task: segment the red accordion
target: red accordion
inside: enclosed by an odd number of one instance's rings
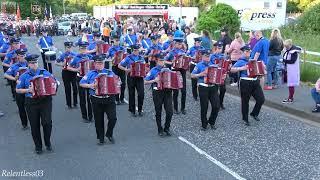
[[[265,69],[263,61],[259,61],[251,60],[247,63],[247,71],[248,77],[253,78],[259,76],[264,76],[265,74]]]
[[[80,61],[80,73],[79,71],[80,76],[85,76],[90,70],[94,70],[95,69],[94,65],[94,61],[86,59],[87,60],[84,60]]]
[[[50,77],[43,77],[42,75],[34,77],[31,81],[30,81],[32,85],[33,89],[33,91],[32,98],[36,98],[40,97],[49,96],[55,95],[57,91],[57,86],[58,86],[56,81],[53,77],[49,76]]]
[[[223,85],[226,77],[226,75],[224,71],[221,67],[211,66],[209,66],[206,70],[207,74],[208,75],[204,77],[204,83],[207,84],[212,84]]]
[[[189,68],[189,64],[192,60],[192,58],[190,56],[178,55],[176,56],[175,57],[173,62],[173,66],[171,66],[175,69],[181,69],[188,70]]]
[[[195,53],[195,55],[193,61],[193,62],[197,63],[200,62],[202,57],[200,52],[198,49]]]
[[[181,73],[178,71],[172,71],[168,69],[169,70],[160,72],[158,76],[159,80],[157,84],[157,86],[158,90],[169,89],[179,89],[183,88],[183,81]]]
[[[148,72],[148,65],[146,63],[140,62],[136,62],[131,64],[131,69],[130,76],[133,77],[145,77]]]
[[[121,82],[118,76],[116,75],[109,75],[106,73],[101,73],[95,78],[95,82],[97,85],[95,92],[96,95],[99,96],[111,95],[120,93]]]
[[[97,50],[96,54],[98,55],[107,53],[110,47],[110,44],[102,43],[98,43],[97,46]]]
[[[155,55],[161,52],[161,50],[160,50],[155,49],[151,50],[149,57],[149,61],[156,61]]]
[[[69,64],[73,57],[67,56],[69,57],[67,57],[63,60],[65,61],[65,66],[64,64],[63,69],[65,69],[66,70]]]
[[[27,68],[29,67],[20,67],[18,70],[16,75],[19,76],[20,76],[29,69]]]
[[[117,51],[114,56],[113,65],[118,65],[125,57],[126,59],[127,54],[125,53],[123,52],[125,51]]]

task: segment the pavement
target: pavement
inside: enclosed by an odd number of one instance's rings
[[[116,106],[118,119],[114,136],[117,144],[111,145],[97,146],[94,123],[87,124],[82,122],[79,108],[70,110],[66,109],[63,86],[59,88],[58,94],[53,99],[53,124],[52,141],[54,152],[37,155],[33,152],[34,147],[30,130],[22,131],[16,105],[9,95],[10,88],[4,86],[5,81],[0,79],[0,110],[5,111],[5,116],[0,118],[0,179],[31,179],[35,177],[5,177],[7,171],[24,171],[33,172],[39,170],[41,179],[126,179],[168,179],[172,180],[187,179],[199,179],[203,180],[220,179],[320,179],[320,124],[312,125],[281,111],[264,106],[260,115],[261,120],[259,123],[250,118],[251,127],[245,126],[241,120],[240,109],[240,98],[228,93],[225,98],[226,110],[220,111],[216,125],[218,130],[200,131],[200,108],[199,101],[194,101],[191,94],[190,83],[187,83],[187,115],[173,115],[171,127],[174,136],[163,138],[158,137],[154,114],[154,108],[151,95],[151,90],[145,87],[144,116],[135,118],[129,116],[127,105]],[[34,45],[37,39],[27,37],[23,39],[31,52],[36,52]],[[62,49],[63,37],[55,37],[55,41],[59,49]],[[61,68],[55,67],[54,74],[61,80]],[[280,96],[279,101],[284,97]]]

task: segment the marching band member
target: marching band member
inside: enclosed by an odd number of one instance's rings
[[[83,120],[85,123],[89,123],[92,122],[92,116],[93,118],[92,112],[92,108],[90,100],[89,91],[86,89],[78,85],[79,95],[81,112]],[[78,44],[79,46],[79,54],[74,57],[70,64],[67,68],[67,70],[78,72],[80,67],[80,61],[84,60],[82,59],[87,59],[91,60],[92,58],[92,56],[88,54],[87,53],[87,47],[89,44],[88,42],[84,41],[82,43],[82,41]],[[78,84],[82,78],[78,73],[77,80]]]
[[[25,58],[28,63],[29,69],[23,74],[19,78],[16,89],[17,93],[24,94],[26,98],[25,101],[25,105],[28,117],[30,121],[31,132],[35,146],[35,151],[38,155],[42,153],[42,142],[40,126],[41,124],[43,128],[44,140],[47,151],[52,151],[52,148],[50,139],[52,128],[52,96],[47,96],[39,98],[32,98],[33,88],[30,82],[34,76],[41,75],[45,77],[49,77],[49,76],[53,77],[53,75],[46,70],[38,67],[38,60],[39,55],[31,54]]]
[[[215,61],[216,59],[220,60],[220,58],[225,58],[224,54],[222,54],[223,44],[223,43],[218,41],[218,42],[215,43],[214,46],[215,49],[213,54],[211,54],[210,59],[211,64],[215,64],[216,63]],[[226,91],[226,87],[225,82],[223,85],[219,85],[219,97],[220,103],[220,107],[223,111],[225,108],[223,102],[224,102],[224,98]]]
[[[129,73],[131,72],[131,64],[137,62],[141,62],[145,63],[144,59],[139,53],[140,46],[138,45],[134,45],[132,46],[133,52],[119,63],[118,67],[128,73],[127,80],[129,95],[129,112],[130,110],[132,116],[136,118],[135,101],[135,90],[137,90],[138,96],[138,115],[143,117],[142,110],[144,98],[144,81],[143,77],[131,77]]]
[[[137,44],[138,40],[138,38],[133,29],[132,28],[128,28],[128,33],[125,37],[124,41],[125,43],[126,48],[127,46],[127,53],[130,54],[131,54],[132,49],[129,47],[131,47],[136,44]]]
[[[18,49],[17,51],[16,49],[17,58],[18,62],[12,65],[11,65],[9,69],[5,72],[4,77],[12,81],[12,83],[14,87],[14,92],[16,87],[16,82],[18,79],[22,74],[19,74],[20,67],[21,68],[27,68],[27,63],[25,59],[25,54],[26,56],[27,49]],[[16,94],[16,103],[18,107],[20,119],[22,124],[22,129],[25,130],[28,128],[28,119],[25,108],[25,95],[23,94]]]
[[[233,66],[231,69],[232,74],[233,73],[240,72],[240,85],[241,103],[242,115],[242,119],[248,127],[250,125],[248,119],[249,106],[249,102],[251,95],[256,101],[256,103],[251,113],[249,114],[257,121],[261,121],[258,117],[259,114],[262,106],[265,100],[264,94],[262,89],[258,78],[249,78],[247,72],[247,63],[249,62],[251,50],[249,46],[250,45],[246,45],[240,49],[243,51],[244,56],[237,61]]]
[[[45,59],[45,52],[50,51],[52,49],[54,49],[53,45],[53,41],[52,37],[48,35],[48,30],[46,29],[42,29],[42,37],[38,40],[38,44],[36,45],[40,50],[43,62],[44,68],[45,69],[52,73],[52,65],[51,63],[47,63]]]
[[[14,38],[10,39],[10,45],[11,49],[10,52],[7,53],[3,62],[2,63],[3,67],[7,67],[4,69],[8,70],[11,65],[15,63],[17,57],[16,50],[19,48],[20,38]],[[10,83],[12,96],[13,97],[13,101],[15,101],[15,94],[16,96],[15,87],[15,81],[12,81],[11,79]]]
[[[10,30],[4,30],[3,32],[5,33],[2,40],[3,40],[3,42],[0,48],[0,54],[1,62],[3,62],[7,53],[11,50],[10,45],[10,39],[14,37],[15,33],[14,31]],[[8,69],[8,67],[6,66],[2,66],[3,68],[4,74]],[[10,82],[11,81],[7,80],[7,84],[5,85],[10,86]]]
[[[194,38],[194,42],[195,42],[194,46],[191,47],[187,53],[188,56],[195,57],[197,51],[199,51],[205,47],[201,46],[201,37],[196,37],[198,38]],[[197,102],[198,96],[198,90],[197,83],[197,79],[193,79],[192,77],[191,81],[192,85],[192,92],[194,100],[196,100]],[[192,61],[190,64],[190,72],[192,72],[197,63]]]
[[[162,48],[160,44],[159,45],[159,40],[160,36],[158,35],[154,35],[149,38],[152,40],[152,44],[147,50],[145,54],[145,56],[152,56],[152,54],[149,54],[153,51],[151,50],[157,50],[162,51]],[[150,68],[152,68],[156,66],[156,61],[152,61],[148,62],[150,63]]]
[[[186,52],[182,49],[183,45],[183,38],[176,38],[174,39],[175,43],[175,48],[172,49],[165,58],[166,61],[165,62],[167,65],[167,67],[171,67],[171,66],[176,55],[183,54]],[[180,69],[176,71],[180,71],[183,79],[183,87],[181,90],[181,113],[185,115],[186,113],[185,109],[186,97],[186,70]],[[173,90],[173,98],[174,112],[175,114],[179,114],[180,113],[178,110],[178,100],[179,90]]]
[[[210,57],[211,50],[209,49],[203,49],[205,50],[201,50],[202,57],[202,61],[198,63],[194,69],[191,74],[191,78],[194,78],[198,80],[198,86],[200,101],[201,118],[202,126],[201,130],[206,131],[208,123],[209,123],[212,129],[216,129],[215,124],[216,118],[217,118],[220,106],[218,94],[218,86],[214,84],[206,84],[204,80],[205,76],[207,76],[207,74],[206,69],[211,65],[209,55]],[[207,119],[208,103],[209,101],[212,107],[210,115],[209,120]]]
[[[158,134],[160,137],[164,136],[164,132],[167,136],[171,136],[170,127],[172,117],[173,113],[172,102],[172,90],[170,89],[158,90],[157,87],[157,83],[159,80],[158,75],[164,67],[164,56],[166,56],[162,53],[161,53],[154,55],[158,58],[157,62],[157,66],[153,67],[145,78],[145,84],[151,84],[152,88],[152,95],[156,114],[155,114],[157,126],[158,128]],[[163,105],[165,110],[166,116],[165,121],[164,128],[162,127],[161,118],[162,106]]]
[[[65,90],[66,102],[67,107],[70,109],[72,108],[72,100],[70,99],[73,99],[73,107],[77,107],[78,102],[77,97],[78,92],[77,83],[77,73],[73,71],[68,70],[67,68],[70,62],[66,62],[67,60],[67,58],[71,58],[71,61],[76,55],[76,53],[72,52],[72,50],[73,42],[64,42],[65,50],[66,51],[62,54],[60,56],[57,60],[57,65],[63,66],[62,73],[62,77],[64,85]],[[71,90],[72,92],[72,94],[73,98],[71,98]],[[71,88],[72,85],[72,89]]]
[[[167,34],[168,38],[168,40],[164,42],[162,48],[165,52],[169,52],[173,47],[174,43],[173,38],[173,34],[172,32],[168,32]]]
[[[119,70],[118,64],[111,63],[113,64],[112,69],[113,72],[120,77],[122,83],[121,84],[121,92],[120,94],[116,96],[116,99],[117,105],[124,104],[125,104],[124,98],[124,94],[126,86],[126,72],[120,69]],[[115,54],[117,51],[121,51],[125,52],[125,48],[121,46],[120,45],[119,36],[113,36],[113,40],[114,42],[112,47],[110,47],[107,54],[108,54],[107,58],[114,58]]]
[[[105,143],[104,136],[106,136],[111,143],[115,143],[113,136],[113,130],[115,126],[117,119],[116,115],[116,111],[115,96],[111,95],[103,96],[97,96],[95,93],[96,84],[95,83],[95,79],[99,73],[106,73],[109,75],[115,75],[112,71],[104,68],[104,63],[105,55],[97,55],[92,58],[95,62],[95,70],[89,71],[81,80],[79,85],[83,88],[88,88],[90,95],[93,108],[97,138],[99,140],[98,145],[102,145]],[[107,115],[108,120],[107,131],[105,135],[104,113],[108,114]]]
[[[102,40],[99,38],[101,37],[101,33],[94,33],[93,36],[94,36],[94,40],[91,42],[90,42],[88,47],[87,48],[87,53],[91,54],[92,55],[96,55],[97,49],[97,42]]]
[[[148,31],[144,31],[142,32],[143,36],[143,39],[141,41],[142,47],[145,51],[146,50],[151,47],[152,43],[151,39],[149,37]]]

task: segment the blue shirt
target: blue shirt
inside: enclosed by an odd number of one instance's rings
[[[9,53],[7,53],[3,62],[4,63],[9,64],[16,63],[14,62],[16,59],[17,55],[16,54],[16,50],[14,50],[10,51]]]
[[[131,69],[131,64],[137,62],[141,62],[145,63],[145,61],[143,57],[139,55],[130,54],[129,56],[128,56],[120,62],[120,65],[129,69],[130,67]]]
[[[134,33],[133,35],[129,34],[125,36],[125,43],[129,45],[129,46],[134,45],[137,43],[137,39],[138,40],[136,35]],[[131,42],[130,40],[131,38]]]
[[[6,40],[3,34],[3,32],[0,32],[0,48],[6,41]]]
[[[125,48],[121,46],[113,46],[109,48],[108,53],[108,57],[106,58],[112,58],[115,54],[117,51],[125,51]]]
[[[60,55],[58,59],[55,61],[59,62],[57,63],[64,62],[65,58],[70,57],[75,57],[76,55],[76,53],[72,52],[64,52],[64,53]]]
[[[19,89],[29,89],[30,83],[31,85],[30,80],[32,80],[34,76],[40,75],[41,70],[44,73],[42,73],[44,77],[48,77],[52,76],[53,78],[53,75],[47,71],[48,70],[38,68],[36,71],[32,70],[33,69],[28,69],[25,73],[20,76],[18,81],[17,82],[16,88]],[[26,92],[25,97],[32,97],[32,95],[31,93],[27,93]]]
[[[8,42],[4,42],[0,49],[0,53],[7,53],[10,47],[10,43]]]
[[[145,80],[149,81],[152,80],[156,79],[156,78],[163,68],[166,68],[158,65],[154,67],[150,70],[145,78]],[[151,86],[153,86],[151,87],[155,86],[156,83],[153,83]]]
[[[79,68],[80,65],[79,64],[82,60],[87,59],[91,60],[92,59],[92,55],[88,54],[80,54],[76,55],[70,63],[70,66],[74,68]]]
[[[97,77],[99,73],[97,70],[93,70],[89,71],[80,81],[80,84],[93,84],[95,82],[95,78]],[[106,69],[102,69],[100,72],[101,73],[107,73],[107,75],[116,75],[110,70]],[[89,89],[89,94],[91,95],[95,95],[95,90],[93,89]]]
[[[206,62],[202,61],[200,62],[199,62],[193,70],[191,74],[198,74],[206,70],[211,64],[210,62]],[[204,76],[201,76],[200,78],[199,76],[197,82],[200,83],[204,83]]]
[[[247,60],[244,56],[240,58],[233,66],[234,67],[242,67],[246,65],[247,65],[248,61],[248,58]],[[245,71],[240,71],[240,77],[248,77],[247,72],[247,70],[243,70]]]
[[[14,77],[16,76],[18,71],[19,71],[19,68],[24,67],[28,67],[26,60],[25,62],[18,62],[10,66],[10,68],[4,73],[6,74]]]
[[[93,42],[91,42],[87,48],[87,50],[89,50],[90,51],[95,49],[97,44],[96,43],[94,40]]]
[[[251,53],[250,59],[251,58],[252,60],[257,52],[260,53],[260,54],[257,60],[260,61],[262,60],[265,64],[268,64],[268,59],[269,47],[269,43],[268,39],[264,38],[263,36],[256,44],[253,49]]]
[[[53,40],[51,36],[45,36],[47,37],[42,37],[38,40],[38,44],[41,48],[42,49],[46,49],[51,47],[52,45],[53,47]]]
[[[152,42],[150,38],[146,38],[142,40],[142,47],[145,49],[147,49],[152,46]]]
[[[149,55],[150,54],[152,50],[160,50],[161,52],[162,48],[161,45],[157,44],[152,44],[152,46],[148,48],[145,54],[145,55]]]
[[[212,49],[212,42],[208,37],[202,36],[201,41],[202,39],[201,43],[201,47],[202,46],[206,49]]]
[[[201,46],[195,46],[191,47],[187,53],[188,56],[194,57],[196,52],[197,51],[201,49],[205,49]]]
[[[176,55],[180,54],[184,54],[186,52],[184,50],[175,48],[173,50],[169,52],[165,58],[165,60],[170,61],[172,61]]]
[[[221,53],[214,53],[210,55],[210,62],[211,64],[215,64],[215,60],[217,59],[220,60],[221,58],[225,58],[225,55]]]
[[[165,42],[164,42],[162,47],[164,51],[165,50],[166,50],[170,47],[171,43],[172,43],[174,42],[169,40]]]

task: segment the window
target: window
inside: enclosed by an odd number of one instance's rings
[[[277,2],[277,8],[282,8],[282,2]]]
[[[264,8],[270,8],[270,2],[264,2]]]

